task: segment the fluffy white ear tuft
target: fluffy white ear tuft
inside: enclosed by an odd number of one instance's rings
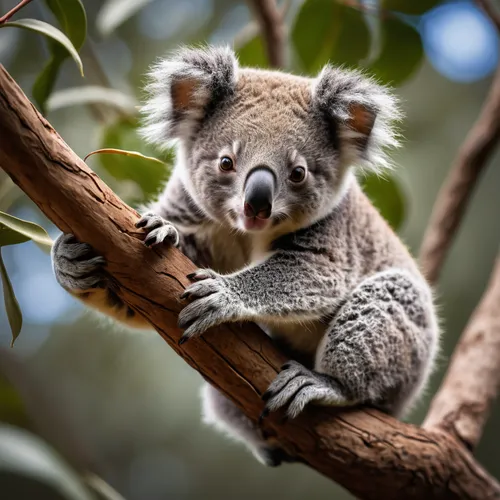
[[[312,90],[314,106],[327,120],[338,134],[342,160],[349,164],[358,165],[366,169],[378,171],[391,167],[386,150],[399,146],[398,135],[395,129],[395,125],[402,117],[396,97],[385,87],[380,85],[370,78],[357,71],[336,68],[327,65],[314,81]]]
[[[159,61],[149,72],[149,83],[146,88],[148,97],[141,111],[143,115],[143,126],[140,132],[146,140],[164,148],[171,138],[189,139],[205,117],[216,106],[233,94],[237,80],[238,64],[234,52],[228,47],[182,48],[166,59]]]

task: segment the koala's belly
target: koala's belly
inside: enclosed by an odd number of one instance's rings
[[[328,325],[318,320],[296,322],[273,320],[271,321],[267,320],[258,322],[259,326],[272,338],[283,342],[295,351],[314,357],[318,346],[326,331]]]

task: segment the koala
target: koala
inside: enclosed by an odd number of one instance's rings
[[[176,142],[177,159],[171,176],[159,199],[146,208],[136,225],[145,231],[145,245],[175,245],[199,266],[181,298],[187,302],[177,321],[184,332],[181,343],[198,336],[213,326],[228,322],[253,321],[261,327],[290,358],[262,396],[265,406],[261,418],[280,409],[290,418],[296,418],[308,404],[342,407],[366,404],[401,418],[422,392],[431,373],[438,348],[438,326],[431,290],[408,250],[363,193],[356,175],[364,171],[383,172],[389,165],[387,150],[399,146],[394,124],[401,118],[397,103],[390,91],[359,72],[327,66],[314,79],[280,72],[239,67],[234,51],[226,47],[184,48],[156,64],[151,71],[142,132],[146,139],[161,148]],[[144,319],[121,302],[101,271],[106,262],[88,246],[69,235],[60,235],[52,250],[54,273],[61,286],[91,306],[131,326],[148,327]],[[210,385],[202,389],[204,421],[243,441],[260,461],[272,467],[292,459],[233,404]]]

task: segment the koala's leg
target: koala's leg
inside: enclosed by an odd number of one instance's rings
[[[271,411],[285,406],[289,416],[294,417],[309,403],[338,406],[366,403],[398,416],[405,411],[421,390],[423,383],[427,378],[436,352],[438,329],[434,318],[431,294],[426,284],[403,271],[392,270],[377,274],[361,283],[353,292],[333,319],[317,350],[315,370],[308,370],[295,362],[288,363],[273,382],[264,397],[268,401],[266,408]]]
[[[245,416],[237,406],[209,384],[204,384],[202,391],[203,421],[207,424],[213,426],[230,437],[245,444],[259,461],[265,465],[273,467],[280,465],[283,462],[292,462],[296,460],[290,457],[271,440],[264,438],[258,426]]]
[[[72,234],[63,234],[54,243],[51,254],[54,272],[57,280],[62,287],[89,306],[129,326],[137,328],[150,328],[149,323],[121,300],[103,270],[105,259],[101,256],[97,255],[90,245],[78,242]],[[144,228],[147,234],[144,242],[146,246],[150,246],[163,243],[178,245],[180,237],[174,226],[152,212],[148,212],[137,222],[137,227]]]

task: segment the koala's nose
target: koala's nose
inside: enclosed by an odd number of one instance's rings
[[[270,217],[272,210],[272,204],[275,188],[275,177],[272,171],[265,167],[258,167],[251,171],[246,180],[245,185],[245,190],[244,215],[247,217],[257,217],[261,219],[266,219]]]

